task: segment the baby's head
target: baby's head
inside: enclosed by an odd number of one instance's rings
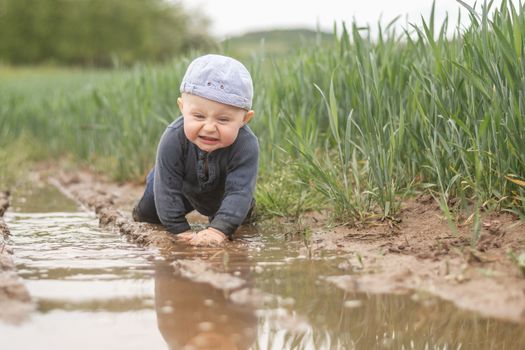
[[[240,128],[249,122],[254,113],[252,108],[253,88],[251,76],[247,69],[238,61],[229,57],[211,54],[196,58],[189,66],[182,81],[180,89],[181,95],[177,101],[184,118],[184,130],[186,137],[203,151],[209,152],[230,146],[236,139]]]

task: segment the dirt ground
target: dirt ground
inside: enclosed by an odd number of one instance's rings
[[[459,307],[478,312],[487,316],[525,323],[525,276],[511,257],[525,251],[525,224],[508,214],[485,215],[482,219],[480,240],[474,245],[470,244],[474,225],[467,218],[454,233],[436,202],[428,195],[404,203],[400,222],[394,225],[390,222],[378,222],[371,227],[359,228],[337,227],[329,230],[320,228],[314,235],[314,249],[340,249],[354,253],[355,258],[339,267],[353,273],[346,276],[329,278],[336,286],[346,290],[363,291],[378,293],[403,293],[410,290],[435,295],[454,303]]]
[[[475,246],[471,245],[472,224],[469,218],[458,227],[458,233],[453,232],[438,206],[431,197],[424,196],[404,203],[400,222],[396,223],[379,221],[365,227],[351,228],[345,226],[328,228],[322,214],[313,213],[304,219],[302,224],[310,226],[313,233],[309,254],[318,255],[327,250],[340,250],[350,253],[351,258],[338,266],[349,273],[339,277],[326,277],[327,281],[345,290],[375,293],[403,293],[412,292],[415,297],[431,294],[453,302],[459,307],[475,311],[487,316],[525,323],[525,279],[518,266],[511,260],[509,252],[519,254],[525,250],[525,225],[508,214],[486,215],[482,218],[481,237]],[[140,244],[153,245],[167,251],[173,246],[174,238],[159,226],[132,222],[130,213],[133,204],[142,194],[143,184],[117,184],[86,171],[68,172],[57,171],[46,166],[38,171],[43,178],[47,178],[69,196],[96,212],[102,225],[110,225]],[[197,214],[192,220],[203,220]]]
[[[7,241],[10,234],[9,230],[3,219],[3,215],[9,206],[9,192],[0,192],[0,320],[10,323],[19,324],[28,318],[30,313],[33,309],[33,305],[28,291],[17,274],[12,257],[13,249],[9,246]]]

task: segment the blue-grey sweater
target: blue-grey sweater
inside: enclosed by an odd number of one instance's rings
[[[228,147],[219,149],[209,153],[202,151],[185,137],[183,126],[183,118],[179,117],[167,127],[161,138],[157,151],[153,189],[157,213],[161,222],[167,230],[175,234],[187,231],[190,227],[185,217],[187,210],[184,204],[183,197],[199,212],[211,218],[209,226],[219,230],[231,238],[235,230],[243,222],[251,208],[258,170],[259,147],[257,138],[248,126],[244,126],[240,129],[237,137],[233,144]],[[206,175],[206,162],[208,171]]]

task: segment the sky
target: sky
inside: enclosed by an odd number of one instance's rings
[[[190,8],[198,8],[212,20],[211,32],[215,37],[222,38],[242,34],[250,31],[263,30],[275,28],[309,28],[316,29],[317,25],[321,30],[332,31],[334,21],[352,23],[354,18],[358,24],[376,24],[381,17],[383,23],[387,23],[399,15],[403,16],[399,19],[399,26],[405,27],[407,20],[412,23],[420,23],[421,14],[428,19],[433,0],[318,0],[314,1],[296,0],[267,0],[261,1],[239,0],[186,0],[182,2]],[[436,0],[436,22],[441,24],[448,11],[450,19],[456,23],[458,10],[460,6],[456,0]],[[470,5],[475,3],[471,0],[463,0]],[[462,9],[462,17],[467,17],[466,11]]]

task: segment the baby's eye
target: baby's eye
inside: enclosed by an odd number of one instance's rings
[[[226,123],[230,121],[230,119],[225,117],[220,118],[218,119],[220,123]]]
[[[205,118],[203,115],[199,114],[195,114],[194,116],[195,118],[200,120]]]

